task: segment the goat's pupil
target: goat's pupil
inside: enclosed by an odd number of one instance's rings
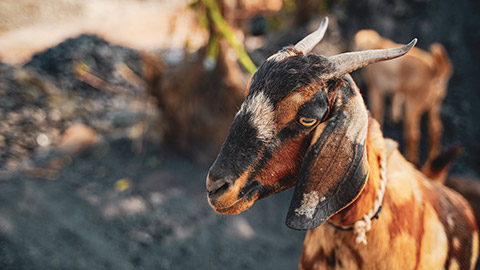
[[[313,125],[316,121],[316,119],[308,118],[300,118],[299,121],[302,125],[309,126]]]

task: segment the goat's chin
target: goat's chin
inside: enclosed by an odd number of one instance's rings
[[[210,205],[213,209],[216,212],[220,214],[227,214],[231,215],[238,214],[246,210],[252,206],[254,202],[258,199],[259,195],[255,194],[254,196],[249,199],[248,196],[244,197],[237,201],[232,203],[230,203],[220,200],[208,200]]]

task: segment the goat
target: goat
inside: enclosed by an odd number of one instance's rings
[[[391,140],[384,139],[378,122],[370,117],[357,87],[349,73],[368,64],[401,56],[413,47],[416,40],[399,48],[345,53],[329,57],[308,54],[324,35],[328,21],[325,17],[318,30],[306,37],[294,46],[286,47],[267,59],[251,78],[245,100],[234,119],[224,143],[206,178],[209,205],[219,214],[237,214],[249,208],[255,201],[295,186],[293,197],[287,214],[286,225],[295,230],[307,230],[300,269],[431,269],[450,268],[473,269],[478,253],[478,233],[475,218],[469,205],[460,195],[445,187],[431,182],[399,153]]]
[[[375,119],[382,124],[384,115],[384,101],[386,93],[392,95],[392,104],[391,117],[394,123],[398,123],[401,118],[403,104],[405,105],[404,118],[404,127],[405,153],[408,160],[414,163],[419,164],[418,151],[420,139],[420,124],[422,115],[426,113],[428,117],[429,131],[429,145],[427,161],[432,159],[439,153],[443,128],[439,113],[442,102],[446,94],[449,80],[452,74],[452,65],[444,47],[440,43],[435,43],[430,46],[430,53],[414,47],[409,54],[394,61],[384,62],[366,67],[363,72],[368,91],[369,106]],[[360,50],[373,49],[384,49],[398,47],[399,45],[381,36],[373,30],[360,30],[354,37],[355,48]]]
[[[243,74],[235,59],[230,58],[232,50],[225,41],[220,41],[219,52],[216,65],[213,70],[204,69],[204,61],[206,57],[206,50],[202,49],[196,55],[195,59],[187,58],[176,66],[168,66],[160,60],[150,55],[144,55],[145,71],[149,90],[156,99],[164,120],[163,130],[165,144],[186,156],[200,163],[213,160],[225,137],[232,118],[243,100],[243,91],[248,80],[247,76],[243,77]],[[219,101],[215,104],[208,104],[211,99]]]

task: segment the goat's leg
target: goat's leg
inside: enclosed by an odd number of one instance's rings
[[[429,133],[429,141],[428,160],[432,160],[439,153],[441,142],[442,135],[443,131],[443,127],[442,122],[440,116],[440,104],[434,106],[428,113],[429,125],[428,129]]]
[[[405,105],[405,115],[404,132],[405,150],[406,158],[411,162],[417,165],[419,164],[418,150],[420,138],[421,134],[420,129],[421,111],[420,110],[415,102],[407,102]]]
[[[403,110],[402,110],[404,102],[405,102],[405,97],[400,93],[394,93],[392,98],[391,111],[391,121],[396,124],[401,120]]]
[[[384,94],[382,90],[376,87],[370,85],[368,88],[368,98],[369,108],[374,118],[378,121],[380,125],[383,125],[384,115],[384,100],[385,102]]]

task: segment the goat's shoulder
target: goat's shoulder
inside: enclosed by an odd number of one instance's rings
[[[470,206],[460,194],[441,184],[433,182],[420,172],[410,163],[406,161],[396,148],[388,157],[388,181],[384,204],[385,211],[384,216],[387,220],[391,242],[395,242],[399,236],[408,235],[421,242],[417,247],[419,266],[424,265],[431,266],[434,261],[429,254],[434,254],[445,267],[457,264],[462,269],[468,269],[471,264],[472,254],[478,252],[478,235],[475,218]]]

